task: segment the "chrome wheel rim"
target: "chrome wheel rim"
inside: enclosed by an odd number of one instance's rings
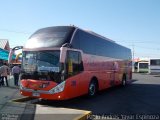
[[[123,86],[125,86],[126,85],[126,81],[124,79],[122,82]]]
[[[92,96],[95,94],[95,84],[93,83],[91,83],[89,89],[91,97]]]

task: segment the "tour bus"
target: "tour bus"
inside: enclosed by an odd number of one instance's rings
[[[20,93],[25,96],[34,97],[43,99],[54,100],[65,100],[87,94],[92,97],[99,91],[113,86],[120,85],[125,86],[131,80],[132,76],[131,50],[118,44],[111,40],[93,32],[81,29],[77,27],[73,26],[57,26],[51,27],[43,28],[37,31],[31,36],[23,47],[22,54],[22,71],[20,79]]]
[[[160,59],[156,58],[158,59],[150,59],[150,66],[149,71],[150,69],[150,74],[160,74]]]

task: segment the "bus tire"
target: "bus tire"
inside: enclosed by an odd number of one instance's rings
[[[88,96],[91,97],[95,96],[98,90],[98,84],[96,80],[92,80],[89,85],[88,92]]]
[[[127,85],[126,76],[127,75],[123,75],[121,84],[123,87]]]

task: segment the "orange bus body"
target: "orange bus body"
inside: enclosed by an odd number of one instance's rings
[[[66,63],[67,51],[79,52],[81,56],[81,60],[83,64],[83,70],[80,71],[74,75],[72,74],[71,76],[64,78],[66,79],[59,83],[49,79],[45,80],[38,79],[33,79],[32,76],[27,78],[28,77],[23,77],[21,78],[20,87],[20,93],[25,96],[33,97],[51,100],[65,100],[69,99],[83,95],[88,94],[90,84],[92,80],[96,80],[97,84],[97,90],[101,90],[117,85],[121,85],[123,79],[125,76],[125,80],[128,81],[132,79],[131,59],[127,59],[115,58],[97,55],[85,53],[83,50],[64,46],[60,47],[56,47],[55,50],[60,50],[60,60],[62,63]],[[48,47],[49,48],[45,48],[41,47],[43,48],[24,48],[23,51],[46,51],[51,50],[49,51],[54,51],[54,48]],[[67,68],[69,69],[73,69],[73,65]],[[60,90],[60,92],[55,92],[56,90],[58,91]],[[24,61],[22,59],[22,65]],[[67,67],[70,64],[66,64]],[[63,89],[62,92],[60,89]],[[114,42],[111,43],[115,44]],[[75,71],[70,71],[73,72]]]

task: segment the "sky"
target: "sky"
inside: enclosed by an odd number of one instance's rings
[[[148,57],[153,58],[160,58],[160,0],[1,0],[0,7],[0,39],[8,39],[11,47],[14,47],[20,45],[24,45],[28,38],[32,34],[37,30],[41,28],[52,26],[70,25],[74,25],[84,29],[90,30],[95,32],[131,49],[134,58],[144,58]]]

